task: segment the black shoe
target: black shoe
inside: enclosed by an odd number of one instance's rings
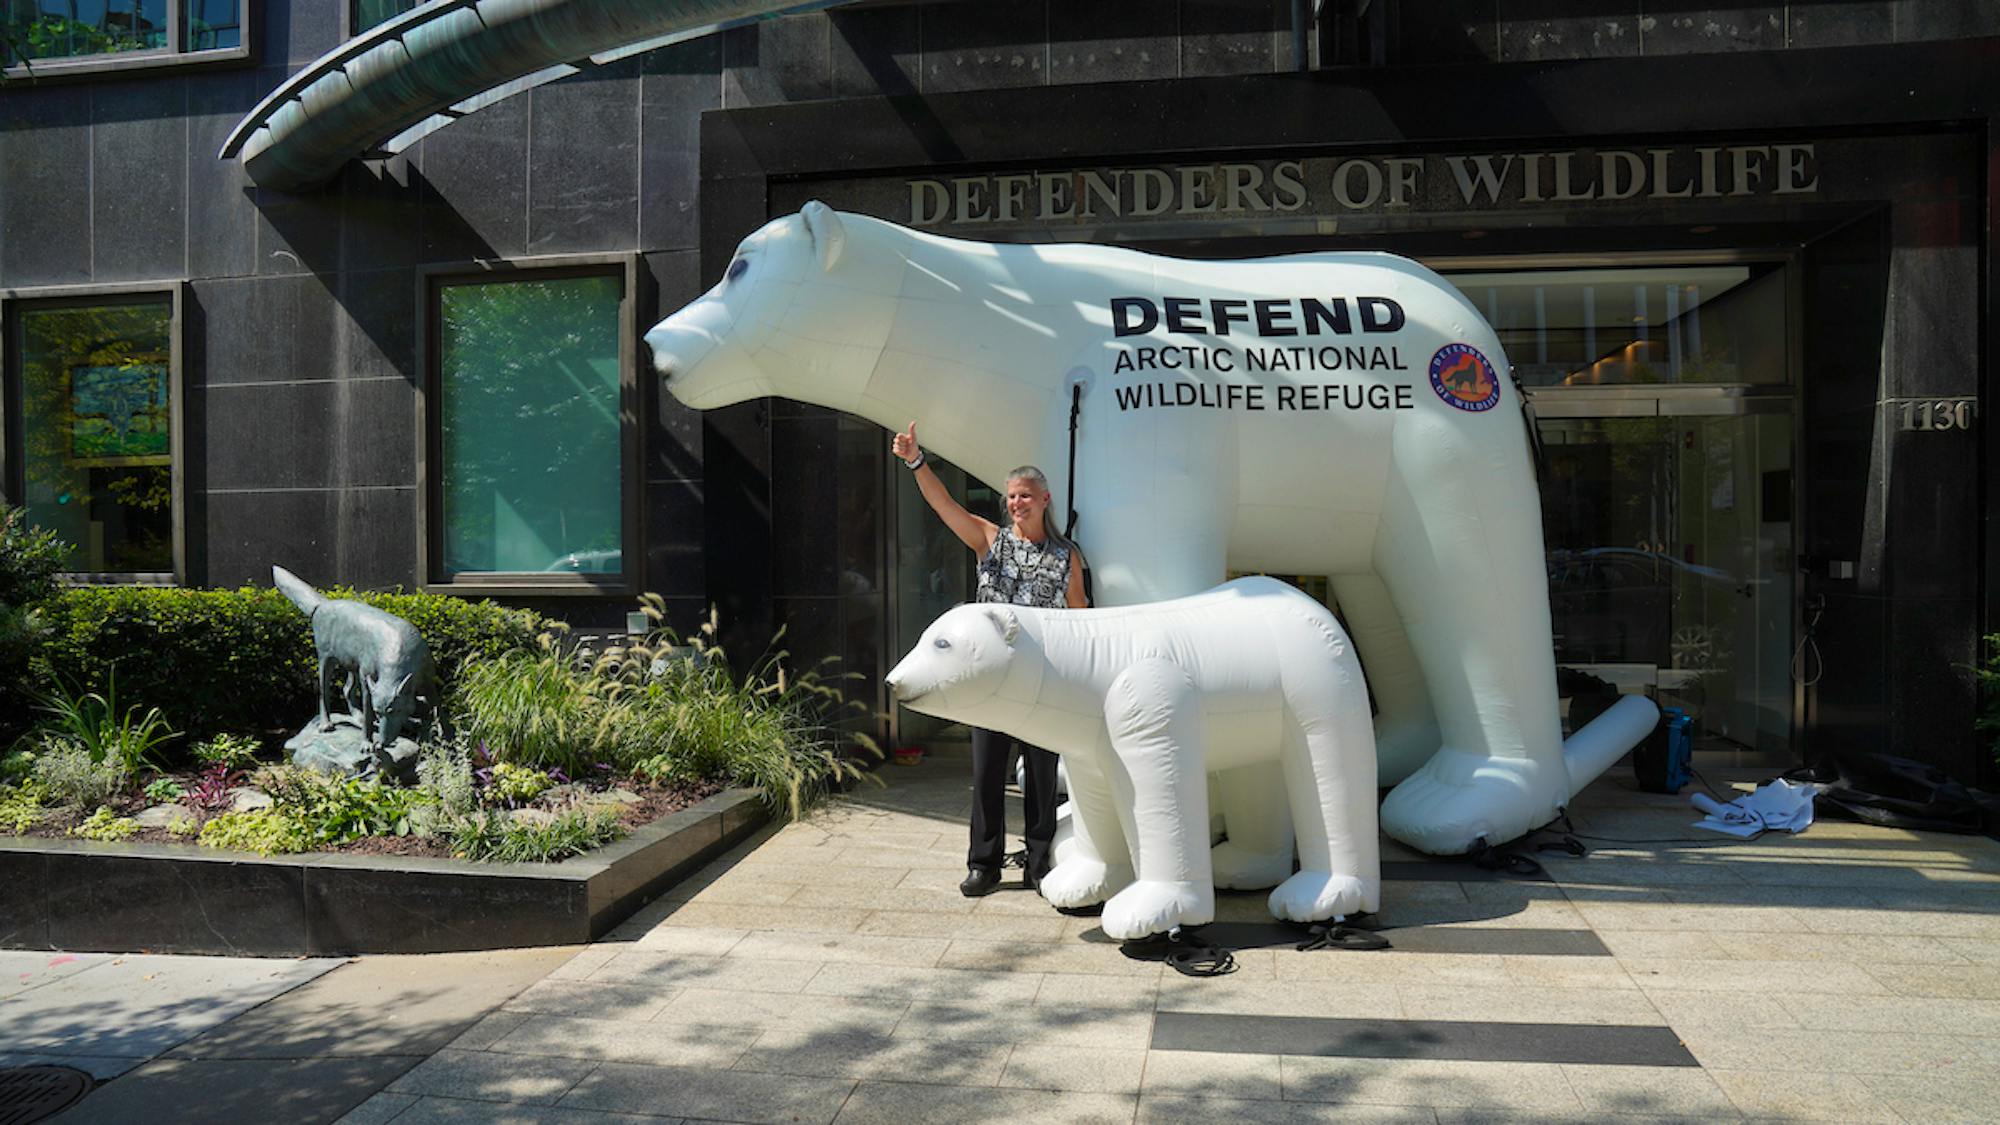
[[[989,894],[998,888],[1001,878],[998,871],[973,867],[969,869],[968,875],[959,885],[960,893],[967,897],[981,897]]]

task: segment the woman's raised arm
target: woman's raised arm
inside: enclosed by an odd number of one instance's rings
[[[998,530],[997,525],[968,511],[953,498],[941,480],[924,460],[920,460],[921,450],[915,435],[916,422],[912,421],[906,432],[896,434],[892,443],[892,452],[907,464],[915,459],[914,475],[921,494],[948,528],[969,548],[982,558],[990,551]]]

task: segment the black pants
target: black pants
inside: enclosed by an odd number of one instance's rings
[[[1056,822],[1056,777],[1058,756],[997,731],[972,728],[973,796],[968,867],[998,871],[1004,860],[1006,827],[1005,790],[1012,750],[1018,746],[1026,765],[1024,790],[1025,834],[1028,871],[1038,880],[1051,867],[1050,850]]]

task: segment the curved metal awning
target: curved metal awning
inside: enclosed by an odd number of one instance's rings
[[[645,51],[765,19],[835,6],[845,0],[432,0],[341,45],[288,78],[235,126],[218,155],[224,160],[240,155],[254,184],[296,191],[332,177],[349,158],[392,156],[435,129],[523,90]]]

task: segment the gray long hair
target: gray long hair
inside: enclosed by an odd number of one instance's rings
[[[1068,548],[1073,553],[1081,555],[1080,549],[1065,535],[1064,529],[1057,525],[1054,519],[1052,490],[1045,474],[1039,467],[1030,464],[1020,466],[1009,472],[1006,480],[1024,480],[1050,496],[1050,508],[1044,511],[1045,532],[1051,540]]]

